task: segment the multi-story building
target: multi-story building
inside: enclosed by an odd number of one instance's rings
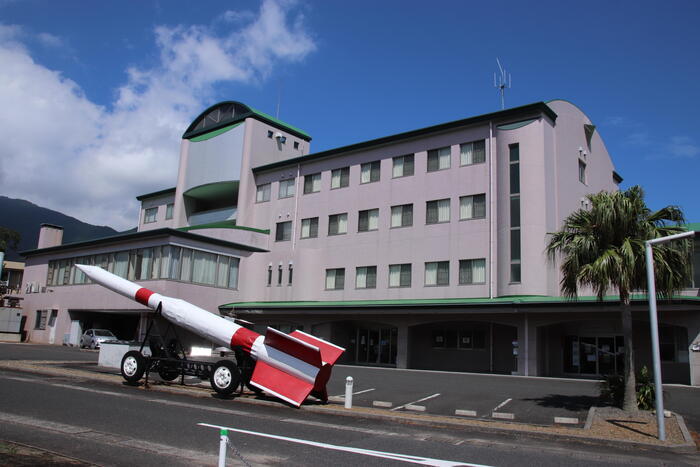
[[[37,293],[26,295],[31,340],[42,342],[75,342],[82,328],[109,327],[125,338],[138,337],[143,331],[146,312],[141,306],[88,282],[73,264],[94,263],[166,295],[182,298],[202,307],[284,330],[299,328],[347,348],[343,362],[413,368],[552,376],[580,376],[621,372],[623,347],[618,307],[614,300],[599,302],[587,296],[573,303],[560,297],[558,266],[544,254],[548,237],[572,211],[586,206],[585,194],[616,189],[620,180],[597,129],[578,107],[562,100],[528,105],[415,130],[312,154],[308,134],[237,102],[218,103],[198,116],[183,135],[176,187],[142,196],[138,232],[82,243],[62,245],[55,227],[44,225],[38,249],[27,252],[25,280],[36,284]],[[700,360],[688,349],[700,339],[700,299],[690,296],[659,305],[665,379],[700,384]],[[640,365],[650,358],[645,300],[635,300],[635,335]]]

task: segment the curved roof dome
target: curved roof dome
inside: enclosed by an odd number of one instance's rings
[[[192,122],[183,135],[183,139],[189,139],[227,126],[242,121],[247,118],[251,117],[290,133],[305,140],[310,141],[311,137],[303,131],[239,102],[233,101],[224,101],[210,107],[203,112]]]

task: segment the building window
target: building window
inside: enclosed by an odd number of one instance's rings
[[[427,166],[427,171],[432,172],[442,170],[449,169],[451,164],[451,151],[450,147],[445,147],[437,149],[428,151]]]
[[[281,262],[278,266],[278,276],[277,285],[280,286],[282,285],[283,273],[283,268]]]
[[[326,290],[340,290],[344,289],[344,280],[345,272],[344,268],[338,268],[334,269],[326,269],[326,277],[325,286]]]
[[[36,313],[36,317],[34,329],[37,330],[45,330],[46,328],[47,314],[48,316],[48,310],[37,310]]]
[[[411,287],[411,264],[393,264],[389,266],[389,287]]]
[[[414,175],[414,154],[408,154],[410,155],[399,156],[392,159],[393,163],[392,170],[392,177],[395,178],[410,176]]]
[[[272,265],[270,265],[268,266],[267,277],[267,286],[271,286],[272,280]]]
[[[404,205],[392,206],[391,209],[391,224],[390,224],[392,228],[412,226],[413,222],[413,204],[406,204]]]
[[[151,207],[153,208],[149,208],[145,209],[144,214],[144,224],[156,222],[158,207]]]
[[[328,235],[338,235],[347,233],[347,213],[329,215]]]
[[[459,263],[459,285],[480,284],[485,283],[485,258],[478,259],[460,260]]]
[[[467,143],[460,145],[460,165],[471,165],[485,162],[485,140],[476,141]]]
[[[331,171],[331,189],[343,188],[349,186],[349,179],[350,167],[342,167],[344,168],[335,169]]]
[[[509,160],[510,168],[509,172],[510,200],[510,279],[510,283],[521,283],[521,232],[520,227],[521,223],[520,196],[520,181],[519,158],[519,143],[509,145]]]
[[[449,285],[449,261],[441,261],[437,262],[425,262],[425,286],[445,286]]]
[[[578,163],[578,167],[579,181],[584,184],[586,184],[586,162],[583,161],[579,159]]]
[[[172,203],[168,203],[166,206],[166,212],[165,219],[168,220],[172,219],[173,218],[174,204]]]
[[[376,278],[377,266],[366,266],[364,267],[356,267],[356,289],[376,288]]]
[[[358,232],[364,232],[376,230],[378,229],[379,209],[372,209],[368,210],[359,211],[358,218]]]
[[[284,198],[293,197],[295,193],[295,179],[289,179],[280,181],[279,186],[279,197],[280,199]]]
[[[304,176],[304,194],[319,192],[321,188],[321,173],[315,173],[317,174],[312,174]]]
[[[473,219],[480,219],[486,217],[485,194],[465,196],[460,197],[460,220]]]
[[[271,186],[270,182],[265,184],[257,185],[256,196],[256,202],[260,203],[262,202],[266,202],[270,200]]]
[[[292,232],[292,221],[287,221],[285,222],[278,222],[276,225],[276,236],[275,241],[287,241],[291,240]]]
[[[290,262],[288,266],[288,285],[291,286],[293,281],[293,263]]]
[[[299,149],[299,143],[300,142],[296,141],[294,143],[294,147],[295,151],[297,149]]]
[[[361,184],[376,182],[380,180],[380,161],[376,161],[368,163],[361,164]]]
[[[318,232],[319,218],[315,217],[311,218],[302,219],[301,224],[301,239],[308,238],[314,238],[318,237]]]
[[[448,222],[450,221],[450,199],[444,199],[440,200],[428,201],[426,204],[426,224],[434,224]]]
[[[269,130],[267,132],[267,137],[271,139],[273,136],[273,131]]]

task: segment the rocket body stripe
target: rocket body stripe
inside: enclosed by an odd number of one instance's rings
[[[134,298],[138,302],[146,306],[149,306],[149,297],[155,293],[153,292],[148,289],[144,288],[140,288],[136,293]]]
[[[246,352],[251,353],[255,340],[261,335],[244,327],[240,327],[231,337],[230,348],[239,347],[243,348]]]

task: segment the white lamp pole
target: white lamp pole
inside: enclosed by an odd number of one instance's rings
[[[653,366],[658,432],[658,438],[662,441],[666,440],[664,413],[660,357],[658,326],[656,296],[654,267],[652,245],[696,235],[694,231],[690,231],[682,233],[645,241],[645,251],[647,271],[649,311],[651,334]]]

